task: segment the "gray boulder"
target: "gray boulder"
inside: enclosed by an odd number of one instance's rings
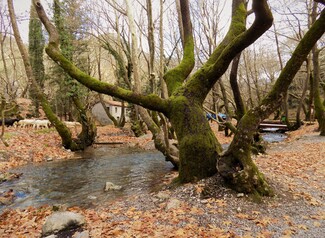
[[[49,216],[46,220],[42,228],[42,235],[44,236],[48,236],[48,235],[57,233],[61,231],[70,229],[82,226],[85,222],[85,218],[81,215],[76,213],[70,212],[64,211],[66,212],[56,212]]]

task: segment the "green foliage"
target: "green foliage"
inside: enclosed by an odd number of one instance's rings
[[[30,60],[33,70],[34,75],[37,81],[40,85],[42,88],[44,81],[45,77],[44,76],[44,71],[43,54],[45,42],[42,29],[42,25],[39,19],[36,14],[35,10],[32,6],[31,9],[30,13],[29,30],[29,52]]]
[[[78,3],[64,0],[64,1],[55,0],[53,4],[54,16],[54,21],[60,36],[60,48],[64,56],[75,63],[80,68],[87,72],[89,67],[86,56],[82,56],[88,51],[86,42],[82,41],[78,41],[78,37],[79,31],[82,26],[81,18],[77,16],[81,14],[78,8]],[[73,117],[72,108],[72,102],[71,97],[77,96],[85,100],[87,99],[87,95],[89,91],[86,87],[80,85],[77,81],[73,79],[58,66],[54,66],[52,69],[52,74],[51,79],[56,88],[55,99],[53,102],[56,106],[57,112],[63,116]],[[73,17],[73,22],[68,20]]]
[[[29,26],[29,55],[30,61],[34,76],[39,86],[42,88],[44,87],[45,76],[45,72],[43,59],[43,55],[45,42],[43,34],[42,25],[39,19],[33,6],[31,6]],[[39,105],[39,99],[37,98],[37,94],[34,87],[31,87],[29,92],[35,106],[35,116],[38,117],[39,111],[38,113]]]

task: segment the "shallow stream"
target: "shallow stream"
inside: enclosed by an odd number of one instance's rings
[[[64,204],[71,206],[76,205],[86,207],[95,206],[102,203],[125,198],[128,196],[143,193],[149,193],[159,189],[164,175],[173,169],[173,166],[165,161],[164,157],[160,152],[152,151],[142,151],[121,147],[101,146],[95,149],[90,149],[85,152],[79,154],[79,159],[46,162],[39,164],[31,164],[13,170],[10,172],[23,173],[20,179],[5,182],[0,185],[0,193],[13,188],[16,198],[14,203],[6,207],[16,208],[16,207],[23,208],[29,206],[39,206],[45,204],[53,205]],[[279,133],[263,133],[262,136],[268,142],[277,142],[285,139],[287,135]],[[116,190],[105,192],[104,189],[106,182],[111,182],[118,186],[122,186],[122,190]],[[0,213],[5,207],[0,206]]]
[[[75,205],[87,207],[108,201],[112,201],[120,198],[145,192],[149,193],[158,189],[161,185],[161,181],[165,174],[172,170],[173,166],[165,161],[163,155],[158,152],[142,152],[124,148],[114,148],[107,146],[103,146],[98,148],[89,150],[81,154],[79,159],[56,161],[29,165],[10,171],[17,173],[23,173],[20,179],[0,184],[0,192],[13,189],[17,197],[14,202],[8,207],[18,207],[23,208],[31,205],[36,206],[47,204],[53,205],[58,204],[65,204],[69,206]],[[104,192],[104,188],[107,181],[123,187],[122,189]],[[0,207],[0,211],[4,209],[4,207]]]
[[[271,143],[276,142],[280,142],[286,139],[288,134],[275,132],[267,133],[263,132],[265,133],[261,133],[262,137],[263,137],[264,141]]]

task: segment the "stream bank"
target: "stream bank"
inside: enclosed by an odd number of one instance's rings
[[[276,197],[264,198],[258,203],[252,201],[249,196],[234,193],[223,185],[221,178],[217,175],[194,184],[188,184],[178,187],[168,187],[167,185],[176,174],[172,172],[164,177],[165,188],[158,192],[131,196],[126,199],[104,203],[100,207],[86,209],[79,207],[59,207],[58,209],[76,212],[86,217],[86,224],[83,228],[92,237],[229,237],[292,237],[296,238],[321,237],[325,234],[324,180],[325,176],[325,159],[324,155],[325,139],[313,131],[317,126],[304,127],[300,130],[290,134],[289,138],[282,142],[270,145],[265,155],[257,155],[254,160],[276,191]],[[53,206],[43,206],[38,208],[32,207],[22,210],[6,210],[0,216],[0,236],[5,238],[22,236],[33,237],[40,237],[42,226],[49,215],[53,213]]]

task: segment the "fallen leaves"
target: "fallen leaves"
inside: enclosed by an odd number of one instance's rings
[[[84,229],[89,231],[90,237],[204,237],[237,238],[241,237],[250,238],[293,237],[321,230],[325,225],[325,218],[324,205],[321,198],[315,192],[324,193],[324,158],[320,158],[320,152],[324,146],[325,141],[314,143],[291,139],[290,145],[286,147],[287,142],[277,145],[278,147],[267,154],[258,156],[256,160],[263,172],[283,187],[281,191],[288,196],[282,199],[276,198],[267,199],[265,204],[254,204],[245,196],[239,199],[227,189],[217,196],[202,199],[202,194],[206,188],[205,182],[185,185],[176,192],[172,189],[153,194],[145,194],[139,197],[129,197],[123,201],[117,201],[113,203],[103,204],[95,209],[86,209],[78,207],[68,208],[68,210],[83,214],[88,222]],[[0,146],[0,151],[6,150],[8,156],[6,161],[0,163],[0,170],[30,162],[44,161],[48,156],[59,159],[71,157],[72,153],[63,149],[60,144],[60,139],[55,131],[41,133],[32,131],[11,129],[11,134],[7,137],[11,147],[8,151]],[[0,216],[0,237],[41,237],[41,227],[46,217],[52,213],[52,207],[47,206],[38,208],[31,207],[24,210],[5,210]],[[123,142],[137,144],[149,143],[151,137],[143,138],[135,138],[118,129],[111,127],[99,128],[99,141]],[[173,172],[166,177],[166,184],[175,177],[177,173]],[[305,214],[300,214],[294,209],[304,207]],[[300,136],[306,133],[301,131],[294,136]]]
[[[43,130],[34,130],[30,128],[13,128],[11,127],[6,129],[6,133],[11,135],[7,141],[10,146],[5,148],[4,145],[0,144],[0,150],[4,150],[6,154],[7,159],[0,163],[0,171],[4,172],[10,168],[21,166],[28,163],[35,162],[33,163],[41,162],[45,161],[50,158],[52,159],[64,159],[72,157],[73,153],[69,151],[64,149],[61,145],[61,140],[58,134],[54,129],[46,130],[42,133]]]

